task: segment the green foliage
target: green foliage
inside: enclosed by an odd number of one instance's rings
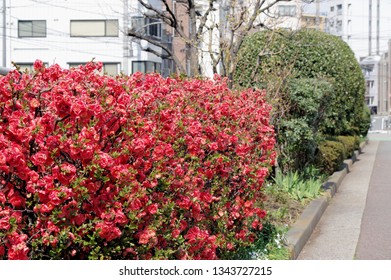
[[[324,134],[333,135],[363,134],[368,124],[368,120],[363,118],[364,103],[365,81],[358,63],[348,45],[337,37],[315,30],[301,30],[296,32],[280,31],[262,31],[251,36],[244,42],[239,54],[240,58],[234,78],[234,82],[237,86],[266,88],[270,97],[278,97],[276,102],[283,100],[285,96],[280,94],[286,90],[287,81],[296,78],[306,78],[313,79],[326,78],[333,86],[334,94],[328,105],[333,110],[327,116],[320,128]]]
[[[316,163],[319,169],[325,174],[330,175],[341,167],[343,162],[346,157],[346,151],[345,146],[341,142],[335,141],[326,140],[320,144],[318,150]]]
[[[297,171],[293,172],[289,172],[285,175],[280,172],[277,173],[274,179],[277,188],[279,188],[288,193],[293,198],[299,201],[303,202],[308,199],[314,199],[319,195],[322,184],[322,182],[319,178],[312,177],[305,179],[300,176]]]
[[[277,139],[279,146],[280,154],[279,161],[279,165],[282,170],[301,170],[313,162],[316,149],[320,139],[321,135],[319,128],[331,110],[328,104],[333,94],[332,86],[328,81],[320,79],[293,79],[287,83],[287,90],[288,94],[285,97],[285,101],[289,103],[289,107],[285,112],[284,116],[275,119],[275,127],[277,131]],[[277,105],[275,109],[281,110]]]
[[[354,151],[357,147],[357,138],[354,136],[338,136],[336,139],[344,145],[346,151],[347,157],[351,157]]]
[[[361,120],[359,124],[359,129],[360,135],[364,137],[367,136],[371,123],[371,115],[370,110],[365,104],[361,115]]]

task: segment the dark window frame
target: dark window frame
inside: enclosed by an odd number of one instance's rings
[[[155,38],[161,39],[162,37],[163,32],[162,25],[162,21],[158,19],[156,19],[145,17],[139,16],[135,16],[131,18],[132,28],[133,30],[148,36]]]
[[[133,61],[132,62],[132,74],[133,74],[137,72],[146,73],[161,73],[162,69],[162,63],[158,62],[151,61],[145,60],[137,60]],[[144,66],[143,67],[144,71],[134,71],[135,65],[137,63],[141,63],[139,64]],[[150,70],[152,63],[153,65],[153,71],[148,71],[148,67]]]
[[[47,36],[47,21],[45,20],[18,20],[18,38],[46,38]],[[31,35],[21,35],[21,24],[24,23],[31,23]],[[34,23],[35,25],[38,23],[44,23],[44,34],[41,30],[41,32],[36,31],[38,30],[34,30]],[[35,35],[34,32],[35,31]]]

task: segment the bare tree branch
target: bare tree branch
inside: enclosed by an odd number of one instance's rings
[[[159,5],[152,5],[146,0],[137,0],[144,9],[143,15],[148,18],[158,19],[168,27],[172,27],[176,35],[175,38],[181,39],[186,45],[186,58],[190,63],[190,75],[196,75],[200,74],[199,66],[200,62],[200,58],[204,57],[204,52],[208,53],[210,58],[210,66],[214,73],[220,73],[231,80],[236,69],[238,52],[243,43],[246,36],[254,30],[261,28],[268,28],[261,15],[271,18],[271,8],[280,2],[291,2],[294,0],[246,0],[242,1],[234,0],[205,0],[203,6],[198,6],[197,0],[177,0],[175,7],[172,0],[161,0]],[[129,32],[129,36],[144,40],[153,45],[162,49],[162,53],[151,47],[142,48],[147,51],[163,58],[173,59],[178,66],[180,65],[180,71],[185,71],[185,68],[180,62],[177,56],[177,50],[172,50],[166,45],[160,41],[152,38],[145,34],[136,34],[135,30]],[[188,26],[182,28],[181,21],[188,21]],[[311,4],[314,0],[304,1]],[[219,22],[214,22],[215,15]],[[181,13],[179,15],[177,9],[180,9]],[[201,49],[202,45],[207,48]],[[207,65],[200,65],[207,68]],[[217,50],[214,46],[219,46]],[[223,18],[219,18],[222,14]]]
[[[202,34],[209,16],[211,11],[214,9],[213,3],[217,1],[215,0],[209,0],[209,3],[208,8],[202,16],[199,24],[197,34],[197,38],[199,38]]]
[[[173,51],[165,44],[158,40],[154,39],[150,36],[131,30],[128,30],[128,35],[132,37],[140,40],[144,40],[153,45],[157,47],[162,49],[165,53],[161,52],[159,52],[149,47],[145,48],[143,48],[140,44],[140,46],[143,50],[154,54],[159,57],[163,59],[173,59],[179,69],[180,72],[184,73],[186,71],[185,70],[177,57]]]

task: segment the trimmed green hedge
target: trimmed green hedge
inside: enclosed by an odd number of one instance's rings
[[[330,137],[326,140],[322,141],[318,148],[316,156],[316,164],[319,169],[327,175],[331,175],[333,172],[338,171],[342,164],[345,159],[351,158],[355,150],[358,150],[360,146],[360,137],[356,136],[339,136],[335,137]]]
[[[319,145],[318,150],[316,161],[317,167],[325,174],[330,175],[334,172],[338,170],[342,166],[343,162],[346,158],[346,151],[345,146],[341,142],[335,141],[326,140]]]
[[[344,145],[346,152],[347,157],[350,158],[352,155],[355,149],[357,149],[356,142],[356,137],[354,136],[338,136],[336,139]]]
[[[328,105],[333,95],[333,89],[331,84],[327,81],[319,79],[292,79],[287,84],[287,93],[284,101],[290,105],[284,110],[280,110],[285,113],[273,121],[277,132],[277,136],[280,154],[279,161],[279,165],[282,170],[301,170],[313,162],[316,150],[319,142],[322,137],[319,128],[322,123],[330,112],[330,108]]]
[[[365,80],[358,63],[352,51],[347,44],[338,37],[314,30],[303,30],[292,32],[282,31],[262,31],[249,36],[243,44],[239,54],[239,61],[234,78],[234,84],[243,87],[249,87],[266,88],[270,97],[278,103],[284,100],[283,92],[286,92],[287,81],[296,78],[325,78],[332,83],[335,95],[328,105],[332,107],[332,111],[320,126],[321,132],[327,135],[365,135],[368,129],[369,121],[364,104]]]

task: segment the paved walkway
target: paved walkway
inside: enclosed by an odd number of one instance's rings
[[[391,135],[383,134],[369,135],[370,140],[364,151],[345,178],[323,215],[306,245],[301,252],[298,258],[300,260],[350,260],[355,259],[374,260],[378,259],[391,260]]]

